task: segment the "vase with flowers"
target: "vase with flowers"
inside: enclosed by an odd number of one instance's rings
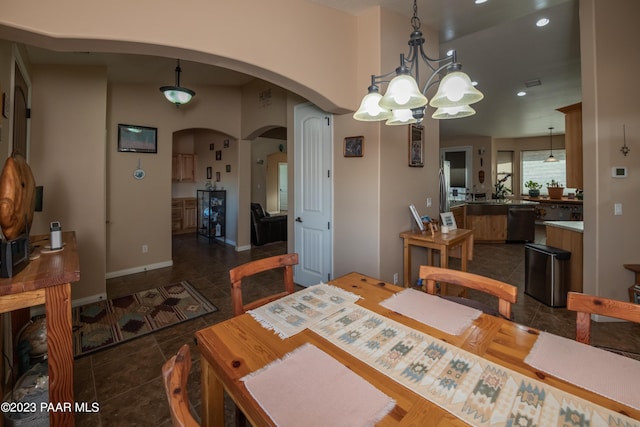
[[[562,199],[562,196],[564,191],[564,187],[559,183],[556,180],[552,179],[550,183],[547,183],[547,188],[550,200],[551,199]]]

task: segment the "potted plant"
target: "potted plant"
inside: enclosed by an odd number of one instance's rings
[[[562,199],[564,188],[561,184],[556,181],[557,180],[552,179],[550,183],[547,183],[547,187],[550,200],[551,199]]]
[[[542,188],[542,184],[530,180],[524,183],[525,187],[529,189],[528,194],[529,192],[529,196],[534,197],[539,197],[540,195],[540,189]]]
[[[506,198],[511,192],[511,189],[507,188],[504,183],[511,175],[512,174],[508,174],[498,181],[495,185],[494,199],[502,200]]]

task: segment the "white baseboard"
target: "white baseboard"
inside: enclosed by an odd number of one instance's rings
[[[245,250],[249,250],[253,247],[250,245],[246,245],[244,246],[239,246],[235,248],[236,252],[247,251]]]
[[[128,275],[162,268],[169,267],[173,265],[173,261],[169,259],[169,261],[158,263],[140,266],[128,269],[110,272],[106,273],[106,279],[109,279]]]

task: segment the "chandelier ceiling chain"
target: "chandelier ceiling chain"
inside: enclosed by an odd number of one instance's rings
[[[421,22],[418,16],[417,0],[413,1],[412,30],[408,43],[410,47],[407,55],[400,54],[400,66],[390,73],[371,76],[371,85],[359,108],[353,116],[356,120],[367,121],[379,121],[386,120],[386,125],[399,125],[422,122],[427,104],[436,109],[431,118],[438,119],[451,119],[465,117],[475,114],[475,110],[469,106],[483,99],[484,95],[474,87],[467,75],[461,71],[462,66],[458,61],[454,50],[442,58],[430,58],[424,51],[425,40],[421,31]],[[421,90],[419,89],[420,79],[420,59],[430,68],[431,74]],[[430,102],[426,96],[428,89],[439,84],[438,90]],[[384,96],[380,94],[378,84],[388,83]],[[441,71],[446,71],[445,77],[440,78]],[[388,76],[395,75],[389,82]]]

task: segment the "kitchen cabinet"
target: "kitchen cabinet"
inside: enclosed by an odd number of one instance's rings
[[[545,221],[546,231],[546,245],[572,252],[568,261],[569,265],[568,272],[568,283],[569,281],[568,291],[579,292],[583,292],[583,231],[584,223],[581,221]]]
[[[176,198],[172,199],[172,205],[171,209],[172,213],[172,234],[178,234],[190,232],[194,232],[197,227],[197,203],[196,198],[190,197],[192,198]]]
[[[193,154],[176,153],[172,155],[172,181],[177,182],[195,182],[196,156]]]
[[[500,214],[498,215],[467,215],[467,228],[472,229],[474,233],[474,242],[505,242],[507,238],[507,214]]]
[[[582,107],[581,102],[558,109],[557,110],[565,114],[565,140],[566,162],[566,187],[583,189],[583,155],[582,132]]]
[[[226,190],[197,190],[197,233],[209,239],[217,239],[225,242],[226,226]]]

